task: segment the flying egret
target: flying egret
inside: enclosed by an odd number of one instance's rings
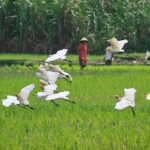
[[[120,110],[125,108],[129,106],[131,107],[133,114],[135,117],[135,113],[133,109],[133,108],[135,105],[135,101],[134,103],[136,89],[132,88],[126,89],[125,87],[124,92],[124,97],[121,98],[117,95],[115,95],[116,98],[119,102],[116,103],[115,108],[116,109]]]
[[[146,53],[145,60],[149,59],[147,58],[150,57],[150,52],[148,50]]]
[[[43,88],[44,92],[39,92],[36,94],[38,98],[42,99],[46,99],[47,96],[51,94],[54,94],[52,93],[56,90],[57,86],[56,84],[50,84],[52,85],[47,85],[43,86]],[[59,106],[59,104],[58,104],[53,101],[52,102],[57,106]]]
[[[59,74],[58,78],[62,78],[69,82],[72,82],[72,78],[70,74],[61,69],[59,66],[54,66],[56,65],[48,64],[50,65],[46,65],[45,68],[46,71],[58,72]]]
[[[58,85],[54,84],[52,85],[44,86],[44,92],[38,92],[37,95],[38,98],[52,101],[58,99],[66,100],[67,101],[72,103],[76,103],[74,101],[70,101],[68,97],[66,96],[69,95],[69,91],[67,91],[55,93],[53,92],[56,90],[57,86]]]
[[[34,84],[31,84],[21,89],[20,93],[19,93],[15,96],[7,96],[7,99],[3,100],[2,103],[3,105],[7,107],[11,105],[12,104],[18,105],[22,107],[22,106],[18,104],[22,104],[30,108],[31,109],[35,110],[34,109],[34,107],[33,109],[30,105],[29,107],[29,103],[28,97],[30,93],[33,89],[35,86]]]
[[[34,84],[31,84],[21,89],[20,93],[18,93],[17,96],[16,94],[17,100],[19,100],[20,104],[23,104],[31,109],[33,109],[33,110],[35,109],[29,106],[29,102],[28,97],[30,93],[33,89],[35,86]]]
[[[44,67],[43,65],[40,65],[38,69],[38,72],[36,72],[36,76],[46,81],[50,84],[55,84],[56,81],[59,75],[59,73],[57,72],[47,71]]]
[[[112,39],[108,40],[107,40],[111,45],[112,46],[108,46],[105,50],[108,50],[110,52],[114,52],[112,53],[117,52],[123,52],[125,51],[121,48],[123,48],[125,43],[128,43],[128,40],[127,39],[119,41],[115,38],[113,37]]]
[[[58,59],[64,60],[70,62],[72,62],[70,60],[66,60],[66,54],[68,50],[67,49],[63,49],[63,50],[56,51],[58,52],[56,54],[50,55],[50,57],[46,59],[45,63],[46,62],[50,62]]]

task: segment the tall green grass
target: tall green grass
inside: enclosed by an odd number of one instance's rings
[[[75,104],[60,100],[55,100],[61,107],[57,107],[51,102],[37,99],[35,95],[39,90],[39,79],[35,76],[36,66],[33,68],[12,65],[14,66],[8,67],[8,66],[0,67],[1,71],[0,86],[1,92],[0,99],[4,99],[8,95],[13,95],[19,92],[21,88],[33,82],[36,86],[30,94],[29,98],[31,106],[35,108],[35,111],[28,109],[23,109],[14,105],[7,108],[0,104],[0,115],[1,113],[0,122],[1,129],[0,136],[1,140],[0,145],[0,149],[10,150],[23,149],[21,150],[30,149],[34,149],[38,150],[45,149],[58,150],[95,149],[99,150],[100,149],[123,149],[127,150],[140,149],[149,149],[149,140],[150,102],[145,99],[147,93],[150,89],[149,66],[105,66],[97,67],[87,66],[83,72],[80,72],[79,67],[70,67],[67,65],[62,65],[61,67],[72,75],[73,79],[73,83],[71,84],[62,79],[58,79],[56,83],[58,86],[58,91],[70,90],[69,98],[77,103]],[[122,97],[124,94],[123,89],[132,87],[137,89],[135,100],[136,105],[134,109],[137,116],[134,117],[129,107],[119,111],[114,109],[115,103],[117,102],[112,95],[118,94]]]

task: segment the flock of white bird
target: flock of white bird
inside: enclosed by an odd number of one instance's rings
[[[72,103],[76,103],[74,101],[70,101],[68,97],[66,96],[68,96],[70,92],[68,91],[58,92],[56,91],[57,85],[55,84],[57,79],[60,78],[62,78],[68,81],[68,82],[72,82],[72,78],[71,75],[63,70],[58,66],[51,64],[51,62],[56,60],[59,59],[66,60],[67,62],[66,57],[67,49],[62,49],[64,50],[59,50],[56,54],[52,55],[49,56],[48,59],[45,60],[45,66],[41,65],[39,67],[37,70],[36,75],[39,79],[40,77],[40,89],[43,90],[39,92],[35,95],[40,99],[42,99],[46,100],[51,101],[57,106],[59,106],[54,100],[58,99],[65,100]],[[35,109],[30,106],[29,107],[29,102],[28,98],[31,91],[34,89],[35,85],[33,83],[21,89],[20,93],[15,95],[15,96],[8,95],[6,99],[2,100],[2,104],[7,107],[11,105],[12,104],[19,106],[23,108],[30,107],[28,108]],[[21,104],[23,105],[20,105]]]
[[[41,65],[39,67],[36,73],[36,77],[40,78],[40,89],[43,90],[39,92],[35,95],[40,99],[42,99],[52,101],[56,106],[60,106],[53,100],[59,99],[68,101],[75,104],[75,102],[69,100],[68,96],[70,92],[68,91],[58,92],[56,91],[57,87],[55,83],[58,78],[63,78],[69,82],[72,82],[72,78],[70,74],[66,72],[59,67],[52,64],[50,63],[52,62],[59,59],[67,61],[66,58],[67,49],[62,49],[64,50],[59,50],[56,54],[52,55],[49,56],[45,61],[45,66]],[[35,86],[33,83],[21,89],[20,93],[15,96],[12,96],[8,95],[6,99],[2,100],[2,104],[7,107],[13,104],[17,105],[24,108],[28,107],[32,109],[35,109],[28,105],[30,104],[29,103],[28,96]],[[135,100],[134,102],[136,90],[135,88],[131,88],[127,89],[125,87],[124,92],[124,96],[121,98],[117,95],[114,96],[119,102],[116,103],[115,108],[116,109],[120,110],[130,106],[135,117],[135,113],[133,109],[135,105]],[[123,47],[125,43],[129,43],[127,39],[119,41],[115,38],[111,39],[107,41],[112,45],[108,47],[105,49],[113,53],[118,52],[124,52]],[[150,93],[149,92],[146,96],[146,100],[150,100]],[[150,55],[150,53],[147,51],[145,59],[147,59]],[[22,105],[19,104],[24,104]]]

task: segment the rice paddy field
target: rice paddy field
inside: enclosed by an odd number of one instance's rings
[[[149,140],[150,142],[150,101],[146,100],[146,93],[150,92],[150,66],[141,66],[135,65],[129,66],[125,65],[99,66],[94,66],[88,65],[82,73],[78,65],[69,66],[67,63],[59,66],[71,75],[73,79],[72,84],[62,79],[58,79],[56,83],[58,86],[57,91],[70,91],[69,99],[76,102],[76,105],[62,100],[55,100],[61,107],[56,107],[52,102],[39,99],[34,95],[38,92],[41,91],[39,87],[39,79],[35,75],[39,64],[35,64],[33,67],[21,66],[22,65],[0,66],[0,90],[1,88],[0,100],[5,99],[7,95],[14,95],[20,91],[20,89],[34,82],[35,87],[29,96],[30,106],[34,107],[35,111],[28,108],[24,109],[20,107],[13,105],[6,107],[1,104],[0,107],[0,125],[1,129],[0,136],[1,141],[0,144],[0,149],[5,150],[101,150],[146,150],[150,149]],[[124,88],[131,88],[134,87],[137,91],[135,95],[135,105],[134,110],[136,115],[134,117],[129,106],[122,110],[115,110],[114,107],[117,101],[114,97],[115,93],[123,97],[124,95]],[[36,57],[38,60],[48,58],[45,56]],[[76,59],[77,55],[72,57]]]

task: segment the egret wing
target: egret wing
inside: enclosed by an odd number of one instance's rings
[[[59,72],[60,73],[61,72],[61,68],[58,66],[56,66],[51,64],[46,66],[45,67],[46,71]]]
[[[57,51],[57,53],[51,56],[47,59],[46,58],[46,62],[54,61],[55,60],[60,59],[66,55],[67,51],[67,49],[65,49]]]
[[[135,95],[136,89],[132,88],[126,89],[125,87],[124,92],[125,93],[124,97],[128,100],[132,102],[134,101],[135,97]]]
[[[13,96],[7,96],[7,99],[3,100],[2,99],[2,104],[7,107],[11,105],[13,102],[15,105],[20,103],[17,99],[17,97]]]
[[[147,94],[146,99],[149,100],[150,100],[150,94]]]
[[[62,99],[68,95],[69,93],[69,91],[63,91],[65,92],[60,92],[56,94],[50,95],[45,99],[48,100],[60,99],[62,98]]]
[[[55,84],[56,81],[59,75],[59,73],[57,72],[48,71],[50,79],[50,80],[47,81],[51,84]]]
[[[120,100],[122,101],[117,102],[115,106],[115,109],[120,109],[118,110],[123,109],[131,105],[125,100]]]
[[[121,50],[123,48],[125,43],[128,43],[128,40],[126,39],[124,40],[122,40],[118,41],[118,45],[119,44]]]
[[[45,86],[44,89],[44,93],[46,93],[46,95],[52,95],[54,91],[55,89],[56,91],[57,85],[56,84],[52,84],[52,85]]]
[[[9,107],[13,102],[9,99],[4,99],[6,100],[2,100],[2,104],[7,107]]]
[[[112,39],[106,41],[108,41],[111,45],[113,50],[114,49],[115,49],[119,51],[121,50],[120,47],[120,46],[117,39],[113,37]]]
[[[21,90],[21,94],[27,99],[30,93],[33,89],[35,86],[34,84],[31,84],[27,86],[22,89]]]
[[[41,98],[47,96],[47,94],[43,92],[38,92],[37,95],[38,98]]]

